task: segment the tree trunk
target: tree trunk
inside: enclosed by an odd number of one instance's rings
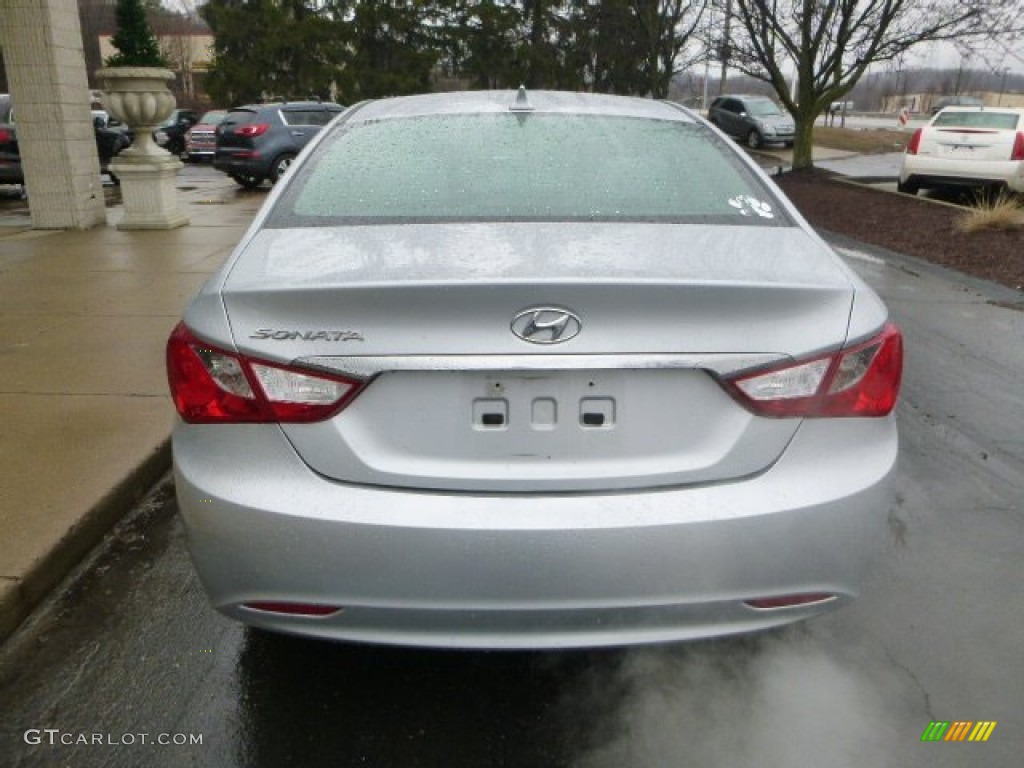
[[[813,138],[814,118],[809,116],[802,116],[795,120],[795,129],[792,166],[793,170],[809,169],[813,167]]]

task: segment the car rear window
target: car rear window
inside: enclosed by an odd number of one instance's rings
[[[960,127],[983,128],[1002,130],[1012,130],[1016,128],[1020,119],[1020,114],[1007,112],[986,111],[945,111],[936,116],[932,123],[932,127]]]
[[[231,126],[244,125],[254,122],[257,116],[256,112],[249,110],[230,110],[227,114],[222,123],[226,128]]]
[[[493,221],[652,220],[685,221],[718,219],[735,223],[788,224],[770,192],[718,137],[699,124],[679,121],[596,115],[490,113],[433,115],[342,123],[292,179],[266,222],[269,227],[313,226],[343,223],[390,223],[402,221]]]
[[[212,125],[216,125],[225,120],[227,116],[227,113],[223,111],[210,111],[203,114],[199,121],[201,124]]]

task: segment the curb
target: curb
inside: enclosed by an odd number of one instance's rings
[[[905,193],[889,189],[884,189],[871,186],[871,184],[878,183],[895,182],[896,178],[884,177],[851,177],[839,175],[834,180],[840,183],[849,184],[880,193],[891,195],[896,195],[905,200],[916,200],[923,203],[943,206],[961,212],[970,210],[968,207],[947,201],[916,195],[911,196]]]
[[[102,540],[116,522],[148,492],[171,467],[170,441],[169,436],[153,451],[142,459],[123,479],[82,515],[64,535],[55,547],[33,565],[22,580],[0,580],[0,642],[6,640],[51,592],[79,563],[86,554]]]
[[[831,245],[867,252],[912,275],[925,275],[963,286],[982,297],[988,302],[1009,309],[1024,311],[1024,290],[1018,290],[1000,283],[973,276],[964,272],[911,255],[893,251],[882,246],[864,242],[842,234],[823,229],[815,230]]]

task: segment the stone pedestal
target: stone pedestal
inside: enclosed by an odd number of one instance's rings
[[[143,156],[133,156],[123,153],[110,163],[110,169],[120,179],[125,215],[116,227],[121,230],[158,230],[171,229],[189,224],[189,219],[179,208],[175,183],[178,172],[184,167],[182,163],[165,153],[165,157]]]
[[[134,143],[110,163],[110,170],[120,178],[125,215],[118,225],[118,229],[171,229],[190,223],[177,204],[176,175],[183,167],[182,163],[154,143],[151,133],[173,112],[175,101],[166,84],[175,78],[171,70],[149,67],[117,67],[100,69],[96,74],[104,89],[103,102],[110,114],[128,125],[134,133]]]

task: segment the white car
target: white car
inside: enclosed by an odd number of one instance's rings
[[[913,135],[904,154],[898,184],[899,191],[915,195],[921,188],[951,187],[1006,187],[1018,193],[1024,193],[1024,110],[1018,108],[964,107],[949,107],[938,113],[927,126],[918,129]]]

